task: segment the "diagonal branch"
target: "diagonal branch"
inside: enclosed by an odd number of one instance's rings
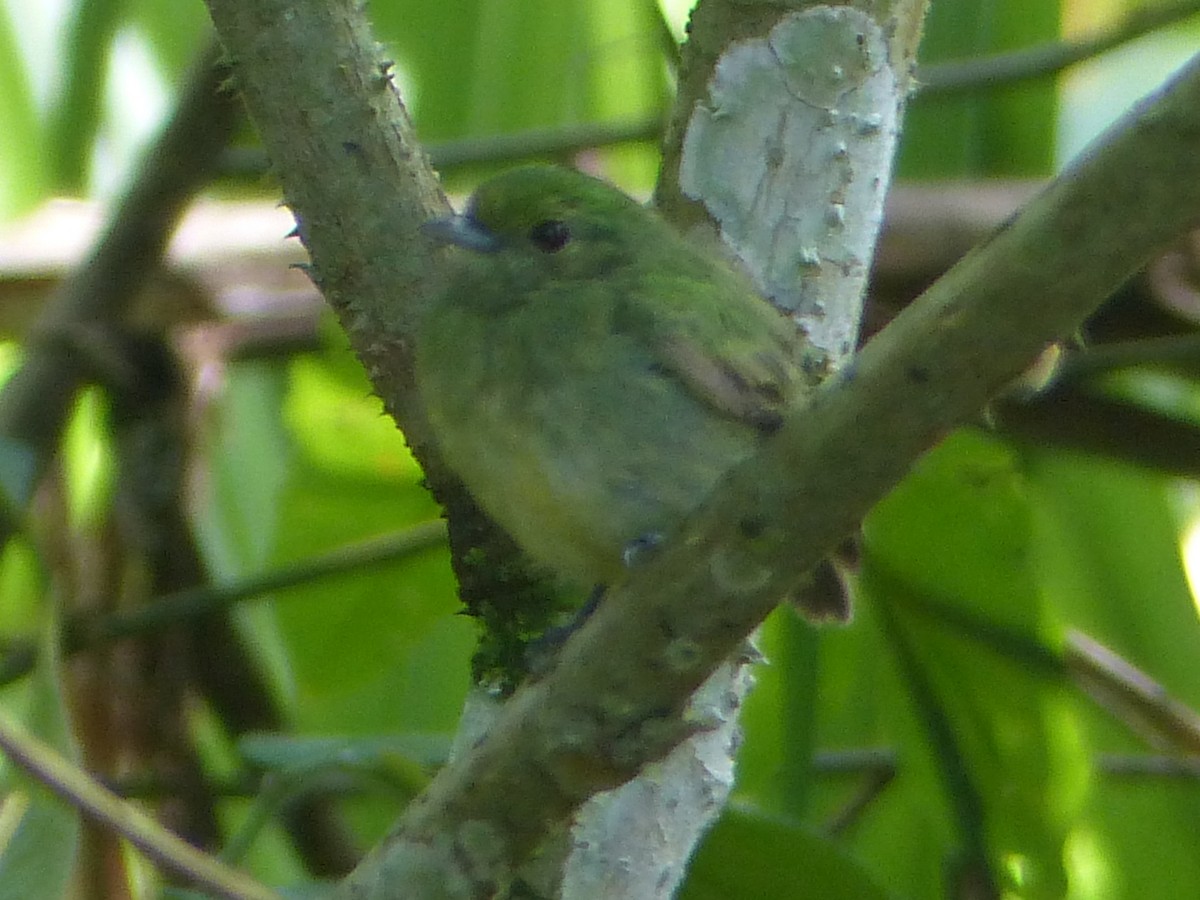
[[[801,573],[815,565],[948,429],[969,419],[1049,343],[1065,335],[1161,245],[1200,220],[1200,58],[1151,101],[1127,116],[1082,159],[1006,227],[965,259],[867,346],[852,369],[791,418],[761,454],[737,470],[659,556],[629,576],[567,645],[551,674],[517,693],[487,736],[468,754],[443,770],[385,843],[350,877],[346,896],[373,897],[402,872],[415,885],[483,869],[495,878],[594,793],[617,785],[686,737],[688,727],[674,719],[698,685],[732,652]]]

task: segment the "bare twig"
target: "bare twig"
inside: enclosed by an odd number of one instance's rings
[[[1154,745],[1194,756],[1200,756],[1200,713],[1170,696],[1162,685],[1096,640],[1079,631],[1071,631],[1064,654],[1069,676],[1094,700],[1132,728],[1147,737]]]
[[[1019,50],[952,62],[942,62],[921,67],[917,74],[917,95],[924,98],[1005,86],[1054,74],[1160,29],[1200,13],[1200,3],[1195,0],[1170,0],[1153,5],[1134,8],[1109,28],[1078,40],[1055,42]]]
[[[397,560],[445,542],[445,525],[439,520],[412,527],[401,534],[365,540],[304,561],[298,564],[226,585],[206,585],[182,590],[150,600],[142,608],[86,620],[67,619],[64,652],[69,653],[128,637],[149,633],[228,609],[236,603],[275,591]],[[36,661],[37,645],[32,641],[9,641],[0,660],[0,687],[29,673]]]
[[[255,882],[247,876],[229,868],[165,830],[148,816],[107,789],[42,742],[24,733],[0,716],[0,748],[9,760],[87,816],[115,830],[155,863],[204,889],[229,900],[278,900],[278,895]]]

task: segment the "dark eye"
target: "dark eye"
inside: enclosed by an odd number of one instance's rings
[[[569,242],[571,236],[569,227],[562,220],[545,220],[533,226],[529,233],[529,239],[536,247],[545,252],[552,253],[559,251]]]

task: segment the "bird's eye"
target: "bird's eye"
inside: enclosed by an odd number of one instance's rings
[[[552,219],[540,222],[531,228],[529,234],[530,241],[539,249],[548,253],[554,253],[562,249],[569,241],[571,237],[570,230],[566,223],[560,220]]]

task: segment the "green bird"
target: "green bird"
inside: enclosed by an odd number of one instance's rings
[[[580,588],[613,583],[623,574],[633,548],[668,537],[730,468],[753,454],[791,405],[804,401],[824,371],[823,358],[799,336],[794,325],[761,297],[717,252],[706,252],[686,240],[659,216],[603,181],[564,168],[531,165],[504,173],[478,187],[463,214],[427,224],[426,234],[462,249],[447,260],[446,281],[418,326],[415,362],[417,385],[442,456],[480,505],[533,560]]]

